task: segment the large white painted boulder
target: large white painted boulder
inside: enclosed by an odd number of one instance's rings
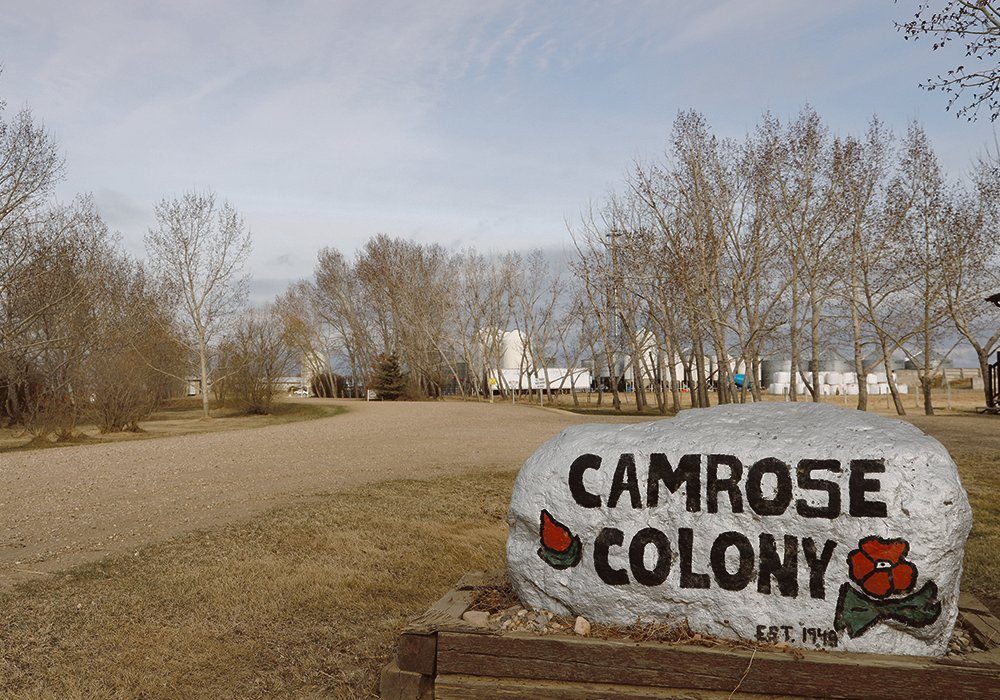
[[[954,463],[942,445],[910,424],[862,412],[815,404],[764,403],[685,411],[675,419],[630,425],[583,425],[569,428],[542,446],[522,467],[511,497],[507,551],[509,575],[524,604],[608,623],[687,622],[692,630],[735,639],[784,643],[807,648],[918,655],[943,655],[956,618],[964,544],[971,525],[971,510]]]

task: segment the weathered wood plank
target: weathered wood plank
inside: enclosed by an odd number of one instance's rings
[[[973,637],[976,642],[988,649],[1000,647],[1000,620],[989,609],[985,604],[972,594],[961,592],[959,600],[959,617],[963,624]]]
[[[794,700],[795,696],[784,696],[706,691],[671,688],[655,688],[615,684],[599,684],[508,678],[493,678],[465,675],[439,675],[435,682],[435,700],[492,700],[496,698],[504,700],[536,700],[541,697],[550,700],[605,700],[609,698],[622,698],[626,700],[729,700]]]
[[[397,646],[396,664],[401,670],[414,672],[429,675],[434,675],[436,669],[437,635],[432,633],[422,634],[405,632],[400,635]]]
[[[967,610],[962,612],[961,609],[959,614],[963,624],[977,643],[989,650],[1000,645],[1000,621],[989,613],[981,614]]]
[[[456,587],[451,589],[425,612],[411,620],[404,629],[404,632],[427,633],[432,632],[442,625],[450,625],[461,624],[461,615],[470,607],[478,592],[472,588],[461,590]]]
[[[465,573],[455,586],[457,590],[478,589],[497,585],[502,582],[506,574],[503,572],[494,571],[488,572],[477,571]]]
[[[433,700],[434,696],[433,677],[421,674],[400,670],[396,664],[392,662],[382,669],[379,688],[380,696],[383,700]]]
[[[481,590],[501,583],[506,574],[500,570],[491,572],[470,572],[464,575],[454,587],[447,592],[425,612],[411,619],[404,629],[404,633],[414,633],[429,634],[443,628],[474,630],[461,619],[462,614],[469,609]],[[480,633],[489,633],[489,630],[479,629]]]
[[[734,689],[749,693],[799,695],[867,699],[876,693],[939,700],[943,697],[994,697],[1000,684],[1000,669],[971,665],[963,667],[947,666],[914,657],[889,657],[841,653],[807,653],[800,659],[779,652],[705,648],[675,645],[636,643],[566,637],[540,637],[514,634],[498,636],[440,632],[438,642],[437,672],[447,674],[659,687],[673,687],[730,692]]]
[[[981,614],[990,614],[990,610],[982,601],[972,594],[962,591],[959,596],[959,611],[967,610]]]

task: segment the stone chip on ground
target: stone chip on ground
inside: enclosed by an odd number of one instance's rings
[[[489,613],[484,611],[470,610],[463,613],[462,618],[464,621],[472,625],[480,627],[486,627],[489,623]]]

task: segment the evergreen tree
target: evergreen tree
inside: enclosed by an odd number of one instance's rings
[[[398,359],[395,354],[381,354],[376,359],[374,365],[374,372],[372,380],[372,387],[381,399],[396,400],[404,393],[405,381]]]

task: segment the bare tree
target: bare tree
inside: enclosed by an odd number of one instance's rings
[[[319,318],[329,327],[332,338],[331,351],[340,358],[351,379],[353,395],[358,396],[359,387],[367,384],[371,367],[378,352],[376,345],[378,337],[385,343],[391,338],[389,317],[383,314],[383,306],[365,297],[365,288],[358,276],[356,266],[349,263],[343,254],[331,248],[325,248],[320,251],[314,274],[313,304]]]
[[[230,358],[231,374],[226,380],[234,397],[242,409],[251,414],[268,414],[271,410],[272,400],[278,389],[278,381],[287,374],[292,363],[292,352],[285,336],[281,320],[272,308],[261,310],[252,310],[245,312],[224,342],[226,355]]]
[[[858,383],[858,410],[866,410],[868,402],[867,374],[874,368],[871,359],[874,340],[865,321],[866,315],[875,319],[879,318],[882,305],[891,299],[893,275],[886,265],[893,265],[885,229],[879,225],[880,205],[884,198],[889,152],[888,136],[878,119],[873,119],[863,140],[852,137],[836,140],[833,145],[834,189],[844,231],[843,257],[835,269],[844,282],[837,289],[849,319],[850,353]]]
[[[217,208],[215,194],[190,192],[177,199],[164,199],[155,208],[158,227],[149,231],[146,237],[146,249],[152,264],[170,292],[179,316],[184,319],[188,334],[188,346],[196,358],[201,387],[203,417],[209,417],[210,369],[214,342],[246,296],[246,279],[243,268],[250,251],[251,239],[245,223],[233,206],[226,202]]]
[[[294,350],[300,359],[302,373],[307,377],[311,377],[314,390],[322,396],[331,390],[336,394],[337,386],[329,386],[320,379],[330,371],[329,359],[333,346],[333,342],[316,306],[317,291],[312,282],[300,281],[293,284],[274,301],[274,311],[282,323],[286,341]]]
[[[141,430],[140,423],[182,385],[176,378],[187,363],[184,352],[165,307],[161,293],[141,265],[123,257],[108,260],[97,282],[99,293],[92,310],[93,326],[89,335],[90,345],[85,361],[85,383],[90,395],[90,409],[101,433]]]
[[[592,209],[586,213],[577,230],[571,230],[577,256],[570,266],[580,283],[582,293],[587,303],[587,312],[593,321],[597,341],[592,346],[600,351],[592,355],[595,378],[600,387],[602,367],[607,369],[613,408],[620,411],[622,403],[619,387],[624,375],[616,301],[619,297],[621,280],[618,250],[614,240],[618,232],[607,212],[598,214]]]
[[[975,352],[984,382],[984,390],[987,407],[994,407],[995,387],[989,387],[989,358],[1000,345],[1000,309],[984,302],[985,297],[1000,289],[1000,153],[994,160],[985,155],[978,160],[973,176],[974,191],[961,197],[945,234],[941,263],[943,270],[943,286],[949,317],[955,329],[971,346]]]
[[[964,95],[968,100],[956,112],[956,116],[964,117],[971,121],[975,120],[981,107],[985,105],[993,122],[1000,116],[1000,4],[994,0],[948,0],[936,10],[932,10],[929,2],[920,2],[912,19],[896,25],[907,40],[916,40],[924,36],[931,36],[933,50],[943,49],[956,39],[964,43],[965,62],[923,83],[921,87],[929,91],[942,90],[950,95],[946,109],[950,110]]]
[[[522,340],[525,369],[529,375],[544,380],[545,388],[538,388],[540,401],[544,391],[552,401],[551,385],[549,371],[555,357],[556,317],[562,301],[564,284],[558,270],[552,269],[541,250],[534,250],[525,257],[512,281],[510,293],[510,317]]]
[[[910,337],[915,341],[913,347],[902,337],[896,337],[896,343],[918,367],[925,414],[933,415],[932,392],[934,377],[943,360],[938,346],[948,308],[944,293],[945,277],[942,260],[946,254],[945,233],[954,215],[942,172],[926,134],[921,127],[913,123],[908,131],[900,167],[905,195],[909,204],[906,215],[902,220],[899,254],[897,259],[907,285],[897,296],[896,304],[911,311]],[[894,397],[897,389],[891,377],[891,367],[886,357],[886,370]]]
[[[37,287],[35,277],[40,270],[34,262],[60,238],[61,232],[54,215],[65,225],[67,218],[45,207],[56,183],[62,177],[63,163],[54,140],[41,125],[35,122],[30,111],[25,108],[9,120],[3,118],[4,103],[0,100],[0,357],[15,357],[27,338],[25,332],[55,298],[39,298],[36,305],[29,308],[17,301],[26,291]],[[7,381],[8,392],[14,391],[14,382]],[[5,401],[15,401],[16,397],[11,392]]]

